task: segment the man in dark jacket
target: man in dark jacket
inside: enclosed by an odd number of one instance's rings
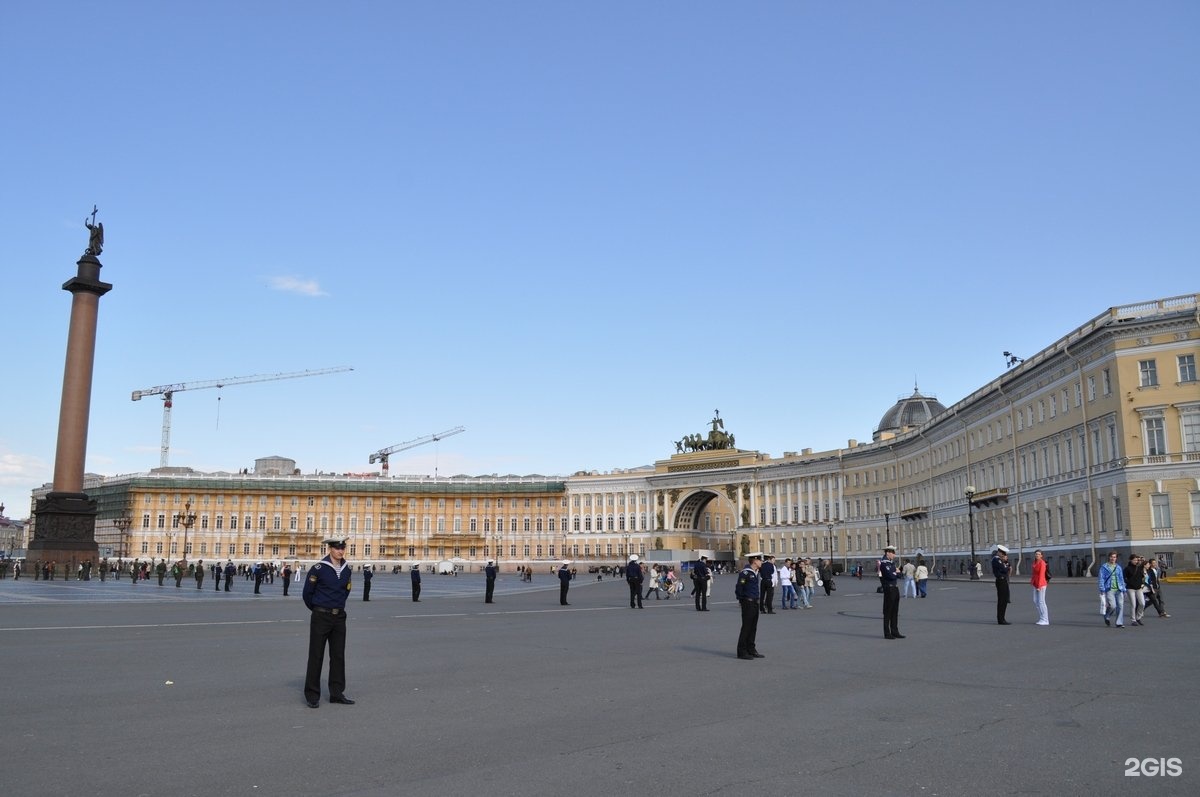
[[[1130,606],[1131,625],[1142,625],[1145,608],[1145,596],[1143,590],[1145,582],[1145,570],[1143,557],[1131,553],[1128,563],[1123,570]]]
[[[629,557],[629,562],[625,572],[626,580],[630,590],[630,608],[643,608],[642,603],[642,593],[641,591],[644,579],[643,571],[637,554],[631,554]]]
[[[708,611],[707,602],[707,597],[708,585],[711,574],[707,565],[707,557],[702,555],[696,562],[694,566],[693,573],[695,589],[695,607],[697,611]]]
[[[572,576],[569,566],[572,563],[568,560],[564,560],[557,573],[560,583],[560,605],[569,605],[566,599]]]

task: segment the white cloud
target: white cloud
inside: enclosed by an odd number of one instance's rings
[[[274,290],[307,296],[316,297],[328,295],[314,279],[304,279],[293,276],[276,276],[268,278],[268,284]]]

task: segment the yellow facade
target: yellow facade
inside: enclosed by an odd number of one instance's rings
[[[789,452],[780,457],[735,448],[716,417],[710,436],[728,447],[677,452],[647,468],[555,478],[448,478],[162,473],[90,480],[84,489],[101,505],[96,534],[104,554],[178,558],[184,549],[179,517],[190,502],[196,521],[188,531],[189,558],[280,561],[317,559],[325,536],[348,537],[350,558],[358,562],[399,563],[456,560],[475,568],[494,556],[505,569],[568,558],[581,564],[620,565],[633,552],[680,562],[702,551],[723,560],[756,548],[780,556],[832,557],[841,566],[872,565],[886,542],[957,570],[1002,542],[1020,559],[1040,547],[1057,572],[1113,549],[1158,555],[1174,567],[1200,567],[1200,382],[1195,381],[1200,342],[1198,294],[1111,308],[922,424],[876,435],[876,441],[825,452]],[[131,528],[123,534],[114,521],[131,516]]]

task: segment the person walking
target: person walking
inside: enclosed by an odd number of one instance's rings
[[[224,587],[224,592],[230,592],[233,579],[237,572],[237,567],[228,559],[224,571],[225,580]]]
[[[494,588],[498,573],[498,569],[494,560],[488,559],[484,568],[485,580],[485,603],[493,603]]]
[[[830,596],[833,589],[833,580],[832,563],[824,560],[820,559],[818,563],[818,585],[823,587],[826,595]]]
[[[655,592],[656,600],[661,600],[660,567],[657,565],[653,565],[649,574],[649,584],[644,597],[648,598],[651,591]]]
[[[1165,605],[1162,595],[1162,588],[1157,558],[1151,558],[1146,565],[1145,576],[1146,602],[1155,608],[1160,618],[1169,618],[1170,616],[1165,610]]]
[[[800,583],[801,587],[801,599],[805,609],[812,609],[812,599],[817,579],[816,571],[810,558],[806,557],[802,562],[803,579]]]
[[[917,594],[915,577],[916,573],[916,567],[910,560],[903,560],[903,564],[901,569],[903,576],[903,598],[916,598]]]
[[[927,598],[927,584],[929,577],[929,569],[926,565],[923,559],[918,559],[914,576],[916,583],[917,593],[920,598]]]
[[[557,572],[560,584],[560,605],[570,605],[567,601],[567,596],[572,576],[569,566],[571,564],[570,560],[564,560]]]
[[[741,613],[741,623],[737,645],[737,659],[750,660],[766,657],[757,651],[756,642],[756,634],[760,608],[760,571],[763,555],[760,551],[747,554],[747,564],[739,573],[735,587],[735,596],[739,602]]]
[[[643,608],[641,590],[644,578],[642,566],[640,564],[638,554],[630,554],[627,567],[626,566],[625,576],[630,593],[630,608]]]
[[[196,583],[196,589],[198,590],[202,589],[202,584],[204,577],[204,572],[203,559],[197,561],[194,571],[194,576]]]
[[[1003,545],[997,545],[994,551],[991,565],[995,581],[997,596],[997,624],[1003,625],[1012,624],[1005,618],[1007,606],[1010,602],[1009,578],[1011,569],[1008,557],[1009,549]]]
[[[310,613],[310,634],[304,693],[308,708],[318,708],[321,691],[321,675],[327,646],[329,653],[329,674],[328,678],[329,702],[351,706],[356,702],[345,695],[346,676],[345,671],[346,616],[345,605],[351,589],[352,568],[344,558],[346,539],[329,538],[322,542],[328,547],[328,554],[310,568],[303,590],[303,600]]]
[[[900,601],[900,593],[897,581],[899,576],[895,564],[896,548],[890,545],[884,548],[884,556],[879,561],[878,565],[883,593],[883,608],[884,638],[889,640],[907,638],[898,632],[898,613]]]
[[[1123,571],[1124,578],[1129,599],[1131,625],[1142,625],[1145,608],[1145,596],[1144,592],[1145,570],[1142,558],[1135,554],[1130,554],[1129,560]]]
[[[1049,625],[1048,610],[1046,602],[1046,592],[1048,584],[1048,567],[1041,549],[1034,551],[1034,559],[1031,569],[1031,583],[1033,590],[1033,601],[1038,613],[1037,625]]]
[[[369,565],[365,565],[362,570],[363,576],[363,602],[369,602],[370,598],[369,598],[373,573],[373,568]]]
[[[413,564],[410,570],[412,602],[419,602],[419,598],[421,591],[421,581],[420,564],[422,564],[418,562]]]
[[[1114,618],[1116,628],[1123,628],[1123,617],[1124,595],[1126,588],[1123,573],[1118,561],[1118,554],[1115,550],[1108,553],[1108,560],[1100,566],[1098,577],[1099,592],[1104,606],[1103,616],[1106,626],[1112,625],[1110,618]]]
[[[290,563],[285,563],[282,570],[283,582],[283,596],[287,597],[289,593],[289,587],[293,571],[292,570]]]
[[[711,577],[711,574],[707,564],[707,557],[703,555],[696,561],[693,570],[694,584],[695,606],[696,611],[708,611],[707,602],[708,582]]]

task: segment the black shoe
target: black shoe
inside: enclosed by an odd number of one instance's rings
[[[328,701],[332,703],[347,705],[354,705],[356,701],[345,696],[346,695],[342,695],[337,697],[331,697]]]
[[[749,654],[737,654],[737,658],[741,660],[752,660],[755,658]]]
[[[1011,624],[1009,621],[1003,620],[999,620],[998,623],[1000,625],[1006,625]]]
[[[884,637],[887,640],[891,640],[895,639],[895,636],[889,634]]]
[[[907,638],[903,635],[898,633],[893,633],[893,638],[898,639],[902,639]]]
[[[314,709],[319,707],[319,701],[313,700],[307,700],[306,698],[306,703],[308,707]]]
[[[765,658],[765,656],[757,651],[753,651],[750,655],[754,658]]]

